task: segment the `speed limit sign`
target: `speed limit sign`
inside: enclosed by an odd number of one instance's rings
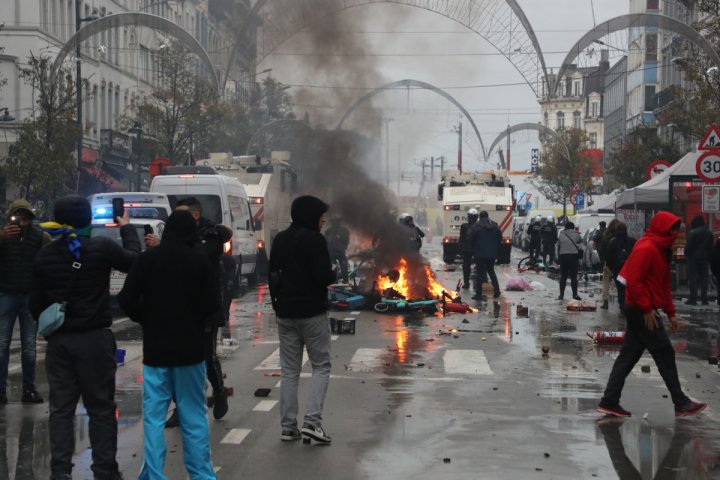
[[[720,153],[710,151],[701,155],[697,160],[696,167],[697,174],[706,181],[714,182],[720,180]]]

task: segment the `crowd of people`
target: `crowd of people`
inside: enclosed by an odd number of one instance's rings
[[[88,414],[94,479],[113,480],[122,478],[116,458],[118,431],[115,400],[116,344],[111,328],[109,281],[111,269],[128,273],[117,302],[143,330],[143,404],[144,454],[140,480],[163,479],[166,452],[164,431],[171,402],[175,402],[174,421],[182,431],[185,467],[193,479],[214,479],[205,393],[207,379],[213,388],[213,417],[220,420],[228,411],[228,395],[216,350],[219,329],[228,322],[232,278],[238,277],[222,251],[232,232],[203,218],[201,202],[194,198],[181,199],[167,220],[162,238],[152,233],[141,239],[125,214],[116,218],[122,242],[89,235],[93,213],[87,199],[70,195],[55,202],[54,221],[34,225],[33,207],[22,199],[12,203],[7,213],[8,223],[0,232],[0,405],[9,402],[6,390],[10,341],[16,320],[21,327],[22,403],[35,404],[45,402],[35,388],[37,320],[55,304],[61,304],[62,318],[56,331],[47,334],[45,365],[49,387],[49,427],[52,480],[71,480],[73,467],[75,410],[81,397]],[[331,217],[331,226],[322,234],[329,205],[314,196],[298,196],[291,205],[291,226],[276,235],[271,247],[268,280],[271,302],[277,318],[281,368],[281,441],[293,441],[304,437],[326,445],[332,442],[323,425],[323,407],[331,373],[330,336],[327,313],[327,287],[338,279],[347,282],[349,232],[338,217]],[[636,243],[620,220],[600,224],[593,240],[603,268],[603,309],[608,309],[611,284],[616,285],[619,310],[628,323],[623,344],[597,411],[620,417],[631,415],[619,405],[625,380],[646,349],[650,352],[672,397],[677,417],[699,413],[707,405],[690,400],[680,387],[674,352],[662,322],[666,316],[673,332],[678,327],[670,287],[671,250],[681,229],[681,220],[669,212],[655,214],[645,235]],[[495,268],[503,236],[486,211],[471,209],[459,233],[463,264],[463,289],[470,290],[473,263],[476,271],[473,298],[484,302],[483,285],[490,282],[494,299],[501,295]],[[560,267],[560,300],[570,279],[573,298],[579,300],[577,278],[580,237],[571,221],[558,233],[552,219],[541,219],[530,226],[532,254],[553,262],[556,250]],[[720,246],[700,216],[692,220],[685,248],[690,289],[688,304],[708,303],[709,265],[716,276],[720,275]],[[298,389],[304,349],[313,369],[303,423],[299,423]],[[399,218],[409,251],[420,251],[424,234],[405,213]]]

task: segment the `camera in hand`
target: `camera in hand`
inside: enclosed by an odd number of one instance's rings
[[[20,217],[16,216],[11,216],[10,219],[9,225],[18,226],[20,226]]]

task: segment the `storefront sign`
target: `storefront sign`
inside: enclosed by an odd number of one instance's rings
[[[636,210],[618,209],[616,212],[617,219],[626,224],[628,231],[628,235],[633,238],[638,239],[644,235],[645,231],[645,212],[640,210]]]
[[[702,211],[705,213],[716,213],[720,212],[720,186],[714,185],[704,185],[702,188]]]

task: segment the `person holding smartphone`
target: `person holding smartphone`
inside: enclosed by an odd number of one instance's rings
[[[37,323],[31,318],[29,310],[29,299],[32,286],[32,269],[35,258],[39,250],[51,241],[51,237],[33,224],[35,216],[31,204],[25,200],[17,200],[11,204],[7,213],[8,224],[0,231],[0,404],[6,404],[8,400],[6,389],[11,341],[15,324],[19,322],[21,345],[22,382],[22,395],[20,399],[22,403],[31,404],[43,403],[43,399],[35,389]]]

